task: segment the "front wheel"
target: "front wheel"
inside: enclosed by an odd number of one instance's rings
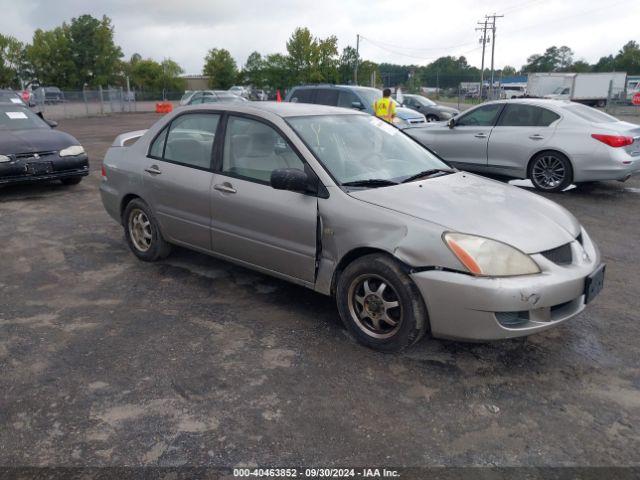
[[[127,204],[123,215],[125,234],[126,240],[132,252],[140,259],[144,261],[155,261],[165,257],[171,252],[171,245],[163,239],[158,223],[148,205],[140,199],[135,199]]]
[[[439,117],[438,117],[435,115],[431,114],[426,116],[426,121],[430,123],[439,121]]]
[[[529,178],[536,189],[548,192],[559,192],[568,187],[571,183],[573,178],[573,174],[570,162],[565,156],[557,152],[540,152],[531,162],[529,168]]]
[[[360,343],[377,350],[389,352],[401,350],[417,342],[426,332],[428,325],[427,311],[422,296],[410,278],[393,258],[382,254],[372,254],[360,258],[351,263],[342,273],[337,282],[336,299],[339,312],[346,327]]]

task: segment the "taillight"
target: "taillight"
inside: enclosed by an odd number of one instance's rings
[[[598,134],[592,134],[591,137],[602,142],[609,146],[616,148],[622,147],[630,145],[634,143],[634,138],[627,136],[610,135]]]
[[[104,165],[104,163],[101,168],[101,174],[102,178],[106,179],[107,175],[106,174],[106,169]]]

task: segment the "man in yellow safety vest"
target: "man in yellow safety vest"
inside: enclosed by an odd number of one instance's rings
[[[393,123],[393,120],[396,115],[396,111],[395,102],[391,98],[391,90],[387,88],[383,90],[383,98],[376,101],[373,106],[374,110],[376,116],[390,123]]]

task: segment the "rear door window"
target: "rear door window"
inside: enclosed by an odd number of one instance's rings
[[[513,126],[517,127],[536,126],[548,126],[561,117],[550,110],[536,106],[520,104],[508,104],[505,108],[498,122],[498,126]]]
[[[291,102],[304,103],[314,103],[314,98],[315,90],[310,88],[306,88],[300,89],[295,90],[291,98]]]
[[[188,166],[206,169],[211,168],[212,149],[220,115],[207,113],[199,114],[186,114],[175,118],[171,123],[166,139],[166,144],[164,148],[164,160]],[[154,141],[152,149],[156,146]]]
[[[339,92],[335,89],[319,89],[316,94],[316,98],[314,103],[323,105],[332,106],[337,106],[338,100],[338,96]]]

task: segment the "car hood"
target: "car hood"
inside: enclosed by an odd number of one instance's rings
[[[555,248],[574,240],[580,232],[580,225],[570,213],[559,205],[540,196],[512,186],[464,172],[394,186],[350,192],[351,197],[439,225],[444,229],[478,235],[498,240],[516,247],[527,253],[535,253]]]
[[[43,128],[41,129],[17,130],[0,130],[0,154],[15,154],[59,150],[74,145],[79,145],[79,142],[72,136],[64,132]]]
[[[418,118],[423,116],[422,114],[411,109],[404,107],[396,107],[396,114],[399,118],[403,119],[414,118]]]

